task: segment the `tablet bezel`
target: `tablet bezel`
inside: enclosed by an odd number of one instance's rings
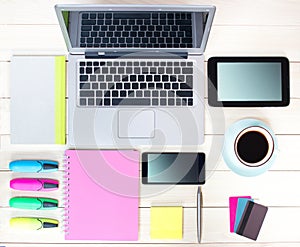
[[[211,57],[208,61],[208,102],[210,106],[225,107],[257,107],[280,106],[288,106],[290,102],[289,64],[289,60],[285,57]],[[244,63],[242,62],[249,63],[269,63],[273,63],[272,62],[281,64],[281,81],[282,99],[279,101],[218,101],[218,78],[217,69],[218,63]]]

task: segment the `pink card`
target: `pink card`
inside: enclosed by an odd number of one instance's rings
[[[251,196],[236,196],[234,197],[229,197],[229,204],[230,220],[230,232],[234,232],[234,228],[236,215],[237,203],[239,198],[246,198],[251,199]]]

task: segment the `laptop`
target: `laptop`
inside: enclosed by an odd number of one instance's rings
[[[61,29],[69,52],[67,70],[68,114],[68,145],[79,147],[106,147],[131,148],[145,145],[149,146],[198,146],[204,142],[204,54],[215,11],[215,6],[181,5],[55,5],[56,11]]]

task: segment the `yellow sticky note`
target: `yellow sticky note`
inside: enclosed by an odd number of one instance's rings
[[[151,207],[151,223],[150,235],[152,239],[182,239],[183,217],[183,207],[179,207],[175,206],[177,207]]]

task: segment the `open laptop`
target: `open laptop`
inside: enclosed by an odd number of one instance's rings
[[[143,145],[159,146],[174,145],[184,146],[189,145],[195,146],[203,144],[204,138],[204,53],[215,11],[215,6],[175,5],[55,5],[58,18],[69,52],[67,72],[68,106],[68,144],[77,147],[114,147],[125,148]]]

